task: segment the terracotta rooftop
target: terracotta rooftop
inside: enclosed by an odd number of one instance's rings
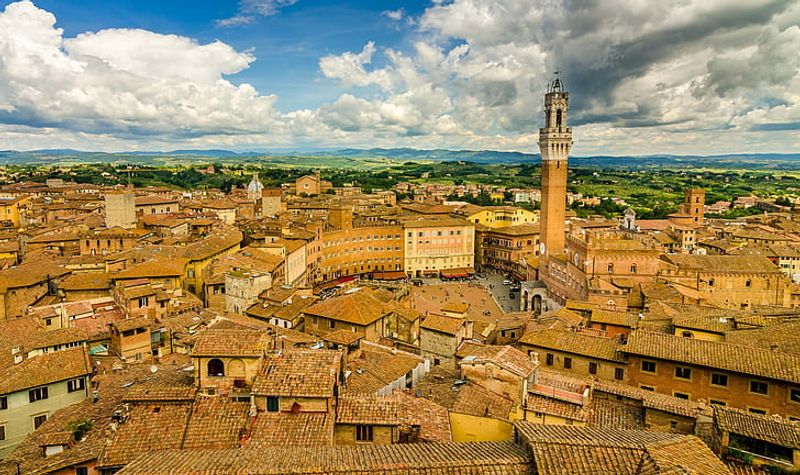
[[[132,318],[128,318],[121,320],[116,321],[112,323],[112,326],[121,332],[142,328],[146,328],[150,325],[150,321],[148,317],[142,316],[143,317]]]
[[[465,319],[460,317],[452,317],[435,314],[428,314],[421,323],[420,328],[446,334],[454,337],[465,323]]]
[[[633,430],[598,429],[584,427],[543,425],[526,422],[516,422],[515,429],[523,444],[529,446],[534,458],[537,474],[546,475],[588,473],[621,474],[666,474],[729,475],[730,471],[701,440],[693,436]]]
[[[239,447],[240,438],[248,424],[248,415],[250,406],[249,402],[238,402],[225,397],[200,395],[194,404],[184,437],[182,448],[189,449],[216,449],[235,448]]]
[[[60,351],[46,353],[25,359],[21,363],[8,365],[0,370],[0,394],[7,394],[70,379],[76,378],[90,374],[93,370],[86,348],[81,346]]]
[[[391,308],[374,295],[373,290],[362,288],[351,293],[347,293],[314,304],[305,309],[304,314],[313,315],[362,326],[369,325],[391,312]]]
[[[267,395],[291,397],[333,397],[335,385],[341,369],[341,352],[326,350],[286,350],[277,355],[270,355],[263,361],[261,369],[254,382],[252,393],[258,395]]]
[[[232,356],[256,358],[263,354],[268,337],[265,332],[251,329],[216,329],[212,328],[199,334],[192,349],[192,356],[219,357]]]
[[[447,408],[453,412],[481,417],[490,417],[507,421],[514,404],[512,400],[499,395],[471,382],[460,380],[457,372],[449,372],[440,368],[434,368],[417,384],[416,389],[421,396],[431,400]]]
[[[623,356],[619,353],[620,345],[616,340],[568,330],[556,329],[547,329],[527,333],[519,340],[520,344],[528,345],[533,347],[565,352],[616,362],[624,362]]]
[[[54,264],[48,262],[36,261],[37,262],[25,263],[8,269],[0,270],[0,290],[14,288],[27,287],[44,282],[49,278],[57,278],[70,273],[70,271]]]
[[[226,475],[331,474],[354,475],[361,474],[390,475],[439,475],[443,474],[472,475],[527,475],[530,471],[528,454],[523,449],[512,442],[475,442],[470,443],[368,445],[349,447],[277,447],[267,451],[259,449],[173,451],[163,451],[147,454],[118,473],[122,475],[174,475],[191,473],[195,475]]]
[[[66,291],[91,290],[107,290],[111,287],[109,274],[102,272],[88,272],[90,273],[73,274],[64,279],[59,285],[60,288]]]
[[[743,273],[747,274],[762,273],[776,273],[780,272],[777,266],[765,257],[761,256],[698,255],[692,254],[672,254],[663,256],[662,255],[661,259],[676,266],[681,270],[695,271],[705,273]]]
[[[390,396],[383,396],[375,394],[345,394],[340,397],[338,401],[336,420],[336,424],[354,424],[377,425],[386,425],[395,426],[399,424],[399,409],[397,398]]]
[[[125,465],[142,455],[152,451],[180,447],[191,410],[191,403],[160,403],[134,404],[125,421],[113,435],[107,448],[99,458],[97,463],[99,467],[112,467]]]
[[[507,345],[503,346],[491,345],[486,345],[468,342],[464,342],[456,352],[456,356],[462,359],[462,364],[468,364],[484,362],[490,362],[522,377],[527,378],[539,365],[533,361],[529,356],[517,349]]]
[[[252,422],[248,438],[242,444],[254,448],[258,447],[269,450],[273,450],[278,447],[297,446],[333,446],[334,418],[332,414],[321,412],[300,412],[296,413],[286,412],[259,412]]]
[[[624,353],[724,370],[782,381],[800,383],[800,356],[783,352],[756,348],[733,344],[688,338],[653,332],[639,330],[631,333],[627,344],[620,349]]]
[[[728,407],[713,406],[715,423],[720,430],[771,443],[796,450],[800,450],[800,423],[774,416],[760,415]]]
[[[395,351],[375,345],[363,345],[360,349],[354,351],[347,356],[347,369],[349,373],[347,380],[347,391],[357,393],[375,393],[402,377],[424,362],[423,358],[416,355],[400,351]]]

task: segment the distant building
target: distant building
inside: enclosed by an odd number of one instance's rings
[[[311,175],[306,175],[297,179],[295,182],[295,193],[298,195],[318,195],[324,193],[332,188],[332,183],[321,179],[319,171],[317,171]]]

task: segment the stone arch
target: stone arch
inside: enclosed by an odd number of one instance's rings
[[[538,294],[537,294],[533,296],[532,301],[532,309],[534,313],[538,315],[541,314],[542,310],[542,296]]]
[[[210,376],[225,376],[225,366],[222,360],[215,358],[208,361],[207,368],[207,374]]]

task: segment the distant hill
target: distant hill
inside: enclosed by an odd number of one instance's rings
[[[185,150],[118,152],[113,153],[80,151],[71,149],[55,149],[24,151],[0,150],[0,163],[11,164],[64,164],[110,162],[126,162],[157,165],[175,163],[220,161],[229,162],[271,163],[302,167],[313,166],[356,167],[369,163],[372,168],[390,162],[454,162],[459,161],[483,164],[531,164],[540,162],[540,156],[536,154],[482,150],[464,150],[395,148],[391,149],[373,148],[302,151],[250,151],[238,152],[226,150]],[[800,170],[800,154],[740,154],[701,156],[687,156],[662,154],[642,156],[597,156],[569,157],[572,164],[583,167],[638,169],[645,168],[679,167],[684,168],[713,168],[783,170]]]

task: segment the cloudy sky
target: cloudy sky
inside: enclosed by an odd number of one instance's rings
[[[166,150],[178,148],[222,148],[234,150],[395,147],[536,151],[536,132],[542,121],[542,92],[557,69],[571,94],[570,120],[575,127],[574,155],[602,154],[800,152],[800,0],[428,0],[424,1],[246,0],[49,0],[0,2],[0,149],[71,148],[86,150]]]

